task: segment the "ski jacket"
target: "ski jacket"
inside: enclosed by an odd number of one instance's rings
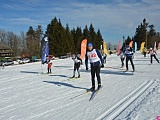
[[[85,59],[86,69],[88,69],[88,59],[90,62],[91,66],[96,66],[104,63],[103,62],[102,56],[98,50],[94,49],[90,50],[92,51],[87,51],[86,56],[85,54]]]
[[[52,62],[48,62],[48,67],[50,70],[52,66]]]
[[[149,50],[148,54],[153,55],[157,54],[155,50],[151,49],[153,50]]]
[[[80,63],[82,64],[82,59],[80,57],[76,56],[74,56],[76,57],[71,59],[73,59],[75,64]]]
[[[130,47],[126,47],[124,51],[124,52],[127,58],[128,57],[132,57],[133,55],[133,49]]]
[[[120,57],[121,58],[125,58],[125,54],[122,52],[121,51],[119,55]]]

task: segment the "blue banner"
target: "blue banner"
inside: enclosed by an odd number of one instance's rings
[[[46,57],[49,55],[49,50],[48,37],[46,36],[44,36],[43,40],[42,38],[41,47],[41,56],[42,64],[46,63],[47,59]]]
[[[137,51],[137,42],[135,42],[134,46],[134,50]]]

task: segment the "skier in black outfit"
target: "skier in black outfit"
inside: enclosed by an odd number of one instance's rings
[[[124,51],[126,58],[126,71],[128,71],[128,61],[130,61],[132,66],[133,72],[135,71],[135,67],[134,66],[132,56],[133,58],[133,50],[128,44],[124,50]]]
[[[74,54],[73,53],[72,58],[74,61],[74,66],[73,77],[72,78],[76,77],[75,76],[75,72],[77,69],[78,74],[78,78],[80,78],[80,75],[79,68],[82,63],[82,59],[77,55]]]
[[[125,53],[124,55],[123,50],[121,50],[119,54],[122,65],[121,68],[124,67]]]
[[[152,48],[151,47],[148,53],[149,54],[150,54],[151,61],[150,59],[151,65],[152,63],[153,56],[155,58],[158,63],[159,63],[159,61],[156,56],[157,55],[156,51]]]
[[[91,69],[91,73],[92,87],[91,86],[90,91],[94,91],[95,89],[95,73],[97,78],[98,84],[98,89],[102,88],[101,87],[101,83],[100,72],[100,68],[103,67],[104,67],[102,56],[98,50],[94,49],[93,50],[93,45],[92,43],[88,43],[88,50],[85,56],[86,71],[87,69],[88,71],[88,60],[90,61]]]

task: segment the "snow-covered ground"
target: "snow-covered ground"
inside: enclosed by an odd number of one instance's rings
[[[0,69],[0,120],[102,120],[100,119],[109,120],[155,120],[157,116],[160,116],[160,65],[154,60],[152,65],[150,65],[150,59],[148,55],[145,59],[138,51],[134,57],[135,71],[134,73],[130,72],[121,72],[125,70],[119,68],[121,64],[119,56],[115,55],[111,55],[107,57],[107,63],[105,64],[105,68],[101,68],[101,76],[103,88],[96,95],[91,101],[90,99],[93,94],[88,93],[81,95],[80,94],[84,93],[87,89],[91,87],[90,72],[85,70],[85,66],[83,64],[80,69],[81,73],[81,79],[72,79],[68,80],[68,78],[72,76],[73,72],[73,62],[71,58],[58,60],[53,60],[52,74],[40,74],[48,72],[46,71],[47,65],[41,65],[40,62],[21,65],[9,66],[5,67],[5,69]],[[160,59],[160,51],[158,51],[158,56]],[[129,70],[132,70],[130,63],[129,65]]]

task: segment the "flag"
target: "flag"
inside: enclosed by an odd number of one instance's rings
[[[137,51],[137,42],[135,42],[134,45],[134,50]]]
[[[108,55],[107,46],[105,41],[103,41],[103,53],[107,55]]]
[[[154,50],[156,51],[157,50],[156,47],[156,41],[154,45]]]
[[[132,49],[133,45],[133,41],[130,41],[129,45]]]
[[[45,35],[41,42],[41,56],[42,64],[44,64],[47,60],[47,58],[46,58],[49,54],[49,50],[48,37],[46,36]]]
[[[86,52],[87,43],[87,39],[84,39],[81,43],[81,59],[84,60]]]
[[[158,44],[158,49],[160,49],[160,41]]]
[[[145,42],[142,42],[141,45],[140,50],[141,54],[143,51],[143,47],[144,49]]]
[[[120,48],[121,50],[120,42],[119,40],[117,48],[117,54],[120,54]]]

